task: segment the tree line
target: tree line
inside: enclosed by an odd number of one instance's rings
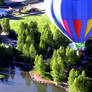
[[[22,53],[23,57],[26,57],[25,61],[27,58],[34,61],[36,55],[38,54],[38,55],[42,54],[44,56],[42,57],[48,58],[52,56],[54,49],[56,49],[60,47],[60,45],[63,45],[65,48],[69,42],[69,40],[64,37],[58,30],[58,33],[55,27],[55,31],[56,32],[52,33],[53,29],[52,31],[50,26],[48,25],[50,24],[45,24],[42,30],[42,32],[40,32],[38,26],[37,22],[34,22],[32,21],[28,24],[23,22],[21,23],[19,28],[18,35],[17,47],[19,52],[23,53],[23,55]],[[53,24],[52,28],[54,26]],[[65,41],[62,41],[63,40]]]
[[[70,92],[92,92],[90,91],[92,87],[91,80],[86,76],[89,76],[85,74],[88,72],[81,71],[84,69],[79,69],[79,71],[71,68],[75,68],[81,65],[81,61],[82,57],[76,55],[76,51],[72,50],[68,45],[70,42],[66,37],[62,35],[62,34],[53,24],[49,25],[50,24],[45,24],[41,30],[42,30],[41,33],[38,27],[38,23],[32,21],[28,24],[24,22],[21,23],[19,29],[18,33],[17,50],[17,55],[16,53],[17,58],[23,60],[21,61],[29,62],[32,64],[34,64],[34,68],[38,74],[44,78],[49,80],[53,80],[56,84],[58,84],[62,81],[67,81],[68,79],[69,91]],[[2,20],[1,25],[1,30],[5,32],[7,32],[11,31],[10,29],[9,20],[6,18]],[[1,52],[4,52],[4,54],[0,54],[0,57],[3,57],[5,53],[10,53],[12,54],[7,54],[11,56],[15,53],[12,53],[12,48],[6,49],[8,50],[3,49],[4,46],[0,48]],[[87,44],[89,43],[89,41],[85,44],[87,45],[91,52],[91,45]],[[47,61],[45,60],[50,59]]]

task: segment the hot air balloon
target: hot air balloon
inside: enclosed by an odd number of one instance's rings
[[[80,48],[86,45],[84,44],[87,39],[92,35],[92,0],[46,0],[45,5],[46,3],[46,10],[47,14],[51,20],[62,33],[73,42],[77,45],[77,48]]]

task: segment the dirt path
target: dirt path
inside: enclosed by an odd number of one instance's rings
[[[54,82],[50,80],[46,80],[41,77],[37,74],[35,70],[33,71],[34,73],[34,77],[36,81],[46,83],[52,83]]]
[[[40,77],[34,69],[33,71],[33,76],[31,76],[32,80],[38,82],[39,83],[43,83],[52,84],[58,87],[63,88],[67,91],[65,92],[70,92],[68,90],[68,86],[67,82],[61,82],[65,85],[56,85],[53,81],[49,80],[46,80],[41,77],[41,75]]]

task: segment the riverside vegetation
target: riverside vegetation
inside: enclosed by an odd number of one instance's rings
[[[91,71],[90,66],[86,68],[87,67],[82,67],[82,65],[81,61],[83,57],[84,56],[78,56],[76,55],[76,51],[72,50],[68,45],[70,42],[66,37],[62,35],[62,34],[54,25],[50,23],[50,24],[47,23],[42,26],[39,28],[41,26],[37,26],[39,25],[39,22],[34,21],[30,21],[30,23],[27,23],[23,21],[20,24],[19,28],[17,31],[18,36],[17,47],[16,58],[19,60],[23,60],[21,61],[32,63],[30,64],[34,65],[34,69],[36,70],[37,74],[38,74],[45,79],[54,81],[57,84],[62,84],[62,82],[68,82],[69,88],[69,92],[91,92],[92,88],[92,76],[90,73]],[[7,30],[2,27],[6,27],[8,24],[8,29],[10,25],[9,20],[8,23],[4,23],[7,25],[3,26],[3,22],[2,23],[1,21],[1,26],[3,30],[3,31]],[[91,48],[90,44],[92,44],[92,42],[91,42],[88,44],[87,45],[88,41],[86,44],[89,49],[86,50],[92,49]],[[12,50],[10,47],[7,49],[11,49],[8,51],[13,51]],[[90,60],[90,65],[92,65],[92,63]],[[9,52],[12,53],[11,55],[11,57],[13,53]],[[16,30],[15,28],[14,31]],[[89,52],[88,50],[87,53]],[[48,61],[46,60],[49,59]],[[6,53],[5,51],[4,53]],[[91,55],[91,52],[90,53]]]

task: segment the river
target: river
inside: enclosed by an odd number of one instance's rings
[[[55,87],[55,86],[47,84],[40,84],[36,82],[34,82],[31,80],[28,72],[30,70],[24,69],[24,68],[23,66],[15,65],[9,65],[5,64],[7,65],[2,66],[4,67],[0,66],[0,74],[2,74],[6,76],[2,79],[0,79],[0,92],[66,92],[64,89]]]

